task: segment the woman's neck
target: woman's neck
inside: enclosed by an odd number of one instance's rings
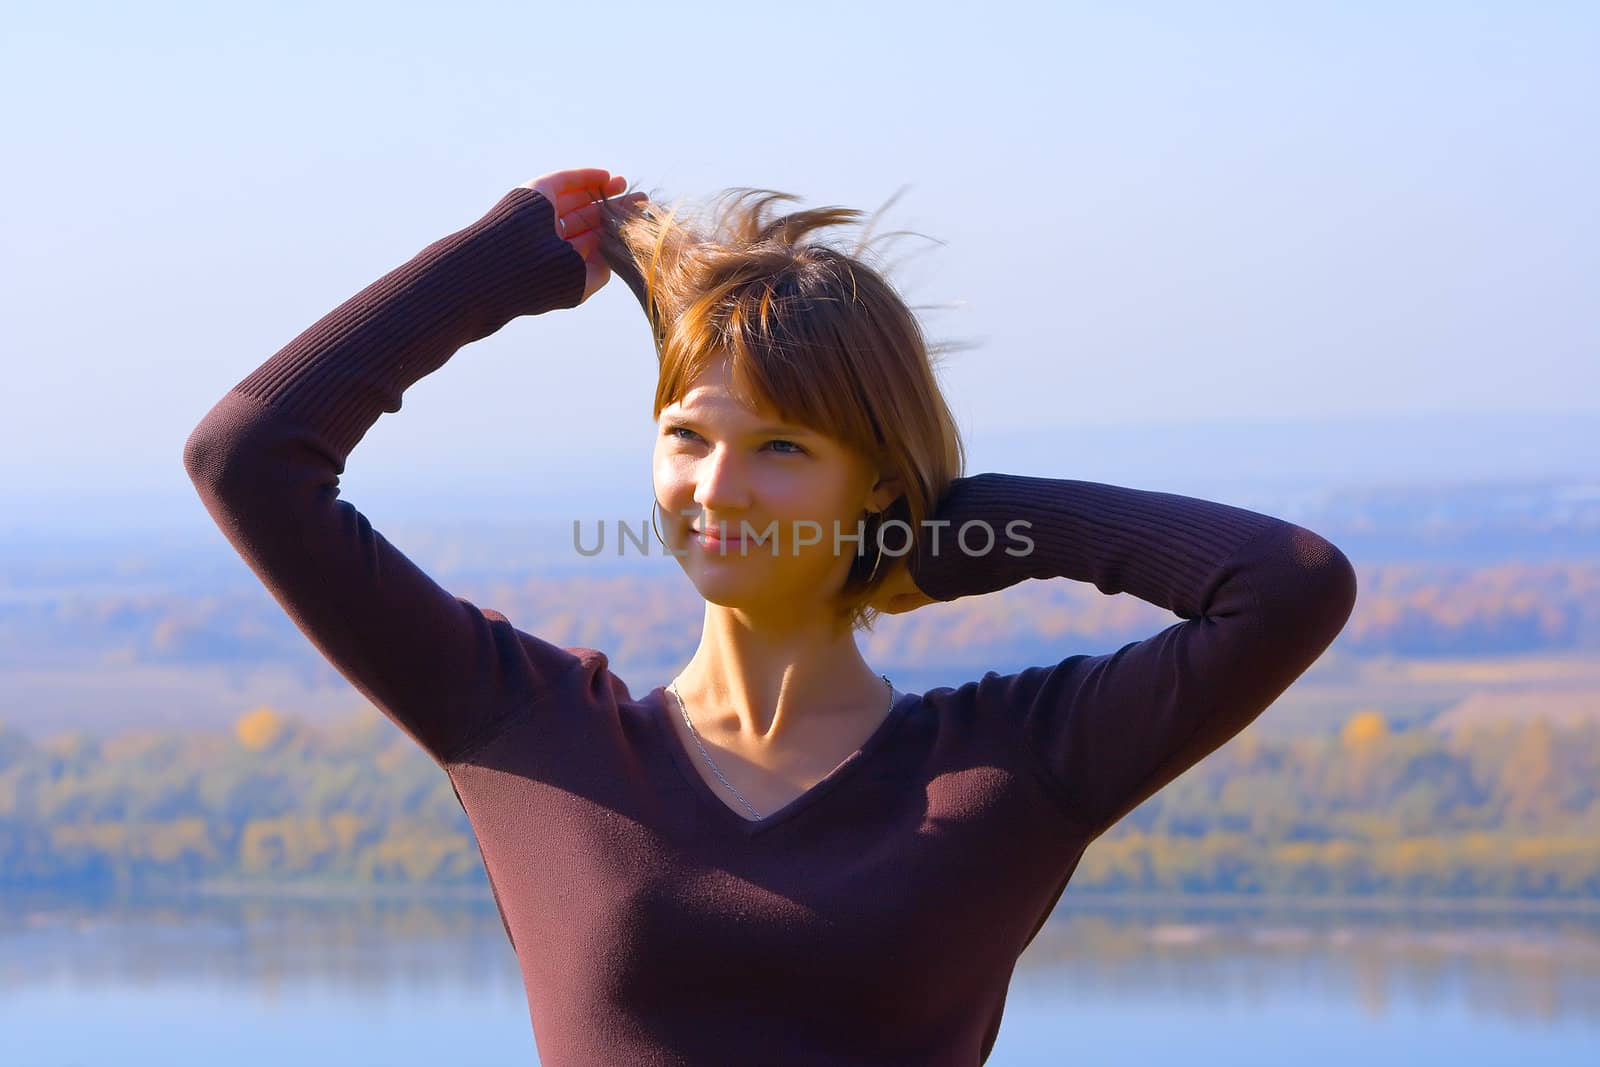
[[[781,747],[836,733],[841,724],[857,724],[863,716],[880,717],[889,704],[890,687],[863,660],[851,629],[834,626],[824,619],[811,623],[792,623],[784,628],[756,624],[736,611],[708,603],[700,646],[676,679],[677,690],[694,713],[697,728],[735,744],[752,748]]]

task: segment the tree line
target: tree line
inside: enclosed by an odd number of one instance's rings
[[[1249,729],[1134,811],[1088,847],[1072,880],[1075,892],[1126,891],[1600,899],[1600,727],[1590,723],[1470,723],[1455,729],[1393,728],[1378,708],[1352,713],[1337,732],[1275,740]],[[145,891],[209,880],[352,885],[487,886],[472,831],[445,775],[374,709],[334,723],[313,724],[264,706],[238,718],[230,732],[135,731],[101,739],[75,731],[36,739],[0,723],[0,887]]]

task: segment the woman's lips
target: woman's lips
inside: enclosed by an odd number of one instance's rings
[[[713,547],[739,547],[743,540],[741,536],[723,537],[715,530],[708,530],[704,531],[691,527],[692,532],[696,535],[696,539],[703,545]]]

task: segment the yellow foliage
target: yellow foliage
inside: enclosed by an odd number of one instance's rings
[[[425,883],[449,868],[459,867],[473,860],[470,841],[462,835],[454,833],[425,833],[400,827],[391,829],[391,835],[363,852],[358,864],[359,874],[368,881],[402,881],[417,884]]]
[[[242,869],[251,874],[297,874],[314,873],[333,863],[360,831],[359,817],[342,816],[327,823],[315,816],[285,815],[251,820],[244,826],[239,845],[239,858]]]
[[[170,863],[188,854],[213,860],[219,856],[211,840],[206,820],[199,817],[186,817],[162,823],[138,824],[106,821],[52,826],[49,833],[52,850],[63,851],[85,848],[123,858],[161,863]]]
[[[242,746],[251,751],[261,751],[269,748],[280,739],[284,731],[283,719],[269,706],[263,705],[241,717],[237,722],[235,728],[236,737]]]
[[[102,758],[112,763],[127,763],[142,759],[160,748],[164,740],[163,734],[153,730],[127,732],[108,738],[102,743],[101,754]]]
[[[150,828],[146,836],[145,849],[152,860],[164,863],[173,862],[186,853],[193,853],[214,859],[216,853],[211,843],[206,819],[198,817],[187,817],[174,820],[168,823]]]
[[[352,854],[358,837],[366,828],[369,821],[361,816],[349,813],[337,813],[328,817],[328,822],[337,846],[338,852],[342,855]]]
[[[121,855],[128,843],[128,827],[122,823],[101,822],[77,824],[61,824],[49,827],[51,850],[58,851],[78,846],[88,846],[98,851]]]
[[[1504,817],[1512,824],[1524,822],[1537,823],[1551,819],[1560,812],[1557,764],[1557,741],[1549,723],[1543,719],[1534,719],[1518,732],[1500,773],[1497,791],[1504,800]]]
[[[51,756],[72,760],[82,758],[91,744],[88,735],[82,730],[73,730],[59,734],[48,736],[40,740],[38,744],[39,750]]]
[[[1389,734],[1388,724],[1381,711],[1374,709],[1363,709],[1350,716],[1341,732],[1341,741],[1346,748],[1363,748],[1384,740]]]

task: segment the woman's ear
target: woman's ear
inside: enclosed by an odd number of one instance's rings
[[[904,491],[903,479],[891,473],[881,476],[871,491],[870,502],[870,509],[876,512],[881,512],[887,509]]]

